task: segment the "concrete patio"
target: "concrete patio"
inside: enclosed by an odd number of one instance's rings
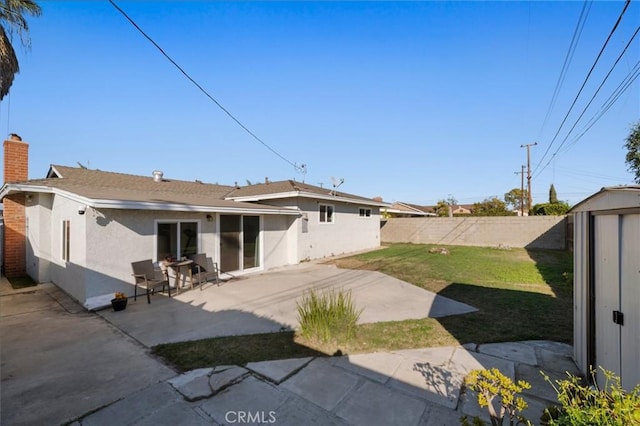
[[[195,288],[169,298],[164,294],[153,295],[151,304],[147,304],[146,297],[130,298],[126,310],[115,312],[110,308],[98,311],[101,316],[126,333],[148,347],[164,343],[224,336],[276,332],[285,329],[295,329],[298,325],[296,303],[308,289],[342,289],[350,291],[357,308],[363,309],[359,323],[366,323],[458,315],[475,311],[473,307],[432,293],[405,282],[378,272],[340,269],[334,266],[312,263],[307,263],[261,274],[239,277],[218,286],[212,283],[204,285],[203,290]]]

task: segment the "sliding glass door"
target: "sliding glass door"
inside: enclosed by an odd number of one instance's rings
[[[220,215],[220,270],[223,272],[244,270],[261,266],[260,253],[261,253],[260,240],[260,216],[225,215]]]
[[[260,218],[257,216],[243,216],[243,270],[260,266],[260,248],[259,244],[260,228]]]

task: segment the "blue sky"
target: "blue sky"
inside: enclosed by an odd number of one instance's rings
[[[8,97],[0,103],[0,134],[19,133],[30,145],[30,178],[44,177],[51,163],[74,166],[80,163],[96,169],[151,176],[153,170],[162,170],[166,178],[226,184],[292,179],[331,187],[332,177],[345,179],[340,190],[361,195],[428,205],[453,195],[460,203],[473,203],[520,187],[520,167],[526,163],[526,151],[520,145],[538,142],[531,150],[534,202],[547,202],[549,185],[553,182],[560,198],[574,204],[604,186],[632,183],[632,175],[626,171],[624,141],[632,125],[640,119],[640,78],[614,104],[577,143],[573,141],[640,59],[640,35],[632,44],[572,133],[568,132],[640,23],[640,4],[632,2],[562,128],[562,122],[623,7],[623,1],[593,2],[559,95],[546,123],[545,118],[584,2],[152,2],[116,1],[119,6],[209,93],[249,129],[288,161],[275,155],[250,136],[192,84],[107,1],[42,1],[43,16],[30,20],[32,49],[17,48],[21,67]],[[296,171],[289,162],[307,165],[306,176]]]

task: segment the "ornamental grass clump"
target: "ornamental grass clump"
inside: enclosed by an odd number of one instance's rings
[[[362,311],[357,309],[352,299],[350,291],[338,290],[333,289],[322,291],[311,289],[303,295],[300,301],[296,302],[301,332],[302,336],[310,340],[323,343],[334,342],[346,342],[354,338],[356,334],[357,322]]]

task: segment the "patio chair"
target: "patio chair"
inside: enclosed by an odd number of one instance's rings
[[[150,293],[156,289],[161,286],[164,292],[164,286],[166,285],[168,289],[169,297],[171,296],[171,291],[168,279],[164,276],[161,278],[157,278],[155,269],[151,259],[149,259],[130,263],[132,264],[133,274],[135,280],[134,301],[136,300],[138,287],[145,288],[148,302],[150,305]]]
[[[213,262],[211,258],[207,258],[205,253],[201,253],[197,254],[191,255],[189,257],[193,262],[193,279],[196,279],[201,291],[205,282],[214,281],[219,287],[220,283],[219,271],[217,263]]]

